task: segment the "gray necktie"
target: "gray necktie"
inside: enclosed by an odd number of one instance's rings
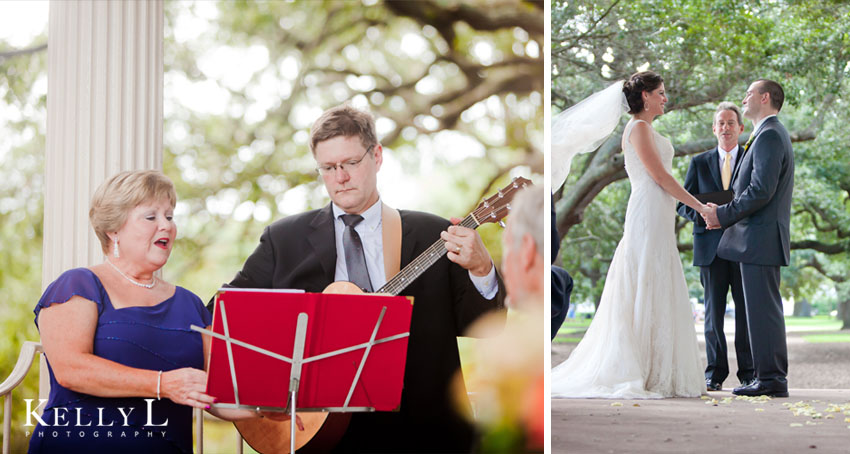
[[[372,288],[366,264],[365,254],[360,237],[354,228],[357,224],[363,220],[361,215],[343,214],[340,217],[346,227],[343,234],[343,246],[345,257],[347,271],[349,280],[360,288],[367,292],[372,292]]]

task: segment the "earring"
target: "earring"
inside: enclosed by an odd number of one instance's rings
[[[120,256],[119,247],[117,239],[114,239],[113,241],[114,245],[113,250],[113,255],[115,258],[119,258]]]

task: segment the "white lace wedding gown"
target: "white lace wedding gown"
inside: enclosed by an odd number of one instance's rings
[[[625,166],[631,185],[631,193],[628,203],[623,234],[610,265],[599,307],[584,337],[565,362],[552,369],[551,379],[552,397],[594,398],[657,398],[677,396],[697,397],[706,391],[688,293],[674,232],[675,200],[651,178],[628,139],[636,120],[627,124],[623,135]],[[671,141],[653,130],[656,146],[665,169],[671,170],[674,152]]]

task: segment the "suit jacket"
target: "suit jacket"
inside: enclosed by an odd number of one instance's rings
[[[573,287],[573,279],[566,270],[557,266],[551,265],[551,293],[550,297],[551,315],[551,337],[553,340],[564,321],[569,308],[570,298]],[[560,244],[560,240],[559,233],[557,229],[554,197],[552,195],[551,202],[551,249],[552,253],[551,260],[554,265],[556,260]]]
[[[732,187],[736,195],[732,202],[718,207],[717,216],[724,230],[716,254],[725,259],[742,263],[769,266],[788,266],[790,259],[790,219],[794,174],[794,159],[790,136],[776,116],[765,120],[759,128],[749,149],[738,159],[742,162],[733,176]]]
[[[414,302],[400,411],[396,413],[355,413],[343,442],[353,443],[346,450],[437,451],[469,451],[474,439],[474,429],[455,410],[457,406],[450,391],[455,375],[460,373],[460,361],[456,337],[462,335],[470,324],[487,311],[504,309],[504,286],[498,275],[499,291],[494,300],[486,300],[476,289],[469,278],[468,271],[443,257],[400,294],[414,296]],[[324,208],[286,217],[267,226],[256,249],[229,285],[246,288],[297,288],[319,293],[334,280],[336,257],[332,208],[330,204]],[[447,220],[427,213],[401,210],[402,225],[401,267],[405,266],[431,245],[450,224]],[[462,396],[467,395],[461,381]]]
[[[551,270],[551,340],[555,338],[568,313],[571,295],[574,283],[572,278],[566,270],[558,266],[552,265]]]
[[[698,194],[723,191],[721,169],[717,146],[714,149],[704,152],[693,157],[689,165],[683,187],[691,194]],[[701,215],[680,201],[677,205],[677,211],[679,215],[694,222],[693,231],[693,266],[709,266],[715,260],[717,248],[724,230],[708,230]],[[735,163],[735,170],[740,166],[743,148],[738,150],[738,158]]]

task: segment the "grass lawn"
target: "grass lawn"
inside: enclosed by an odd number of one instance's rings
[[[567,318],[560,328],[558,332],[559,335],[563,335],[575,333],[584,331],[590,324],[592,319],[588,318],[575,318],[571,319]]]
[[[823,334],[809,335],[803,336],[803,340],[810,343],[850,343],[850,333],[831,333],[827,334]]]
[[[552,343],[559,344],[577,344],[582,339],[579,337],[560,337],[560,335],[554,339]]]
[[[843,325],[843,322],[828,315],[818,315],[811,317],[785,317],[786,328],[790,331],[839,331]],[[591,319],[579,318],[567,319],[561,327],[554,341],[556,343],[577,343],[581,337],[576,335],[583,333],[590,324]],[[802,337],[808,342],[816,342],[820,343],[829,342],[850,342],[850,333],[823,333],[825,334],[809,335]]]
[[[581,335],[587,328],[589,326],[592,319],[586,318],[575,318],[571,319],[567,318],[560,328],[556,337],[553,342],[558,344],[573,343],[578,343],[581,339]],[[578,335],[578,337],[569,337]]]
[[[786,327],[792,327],[799,331],[803,330],[808,331],[833,331],[840,330],[843,324],[842,320],[837,320],[828,315],[818,315],[811,317],[785,317],[785,321]]]

